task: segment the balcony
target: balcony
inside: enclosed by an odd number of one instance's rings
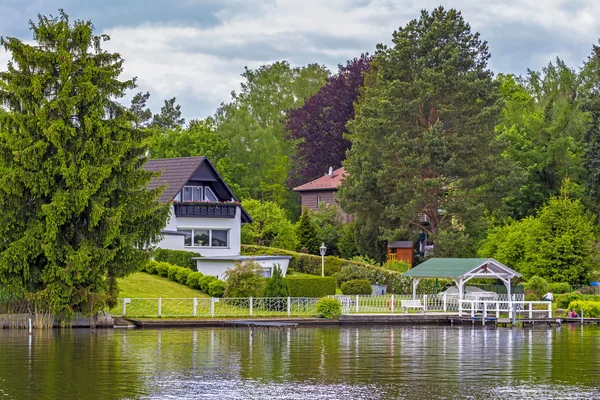
[[[176,217],[207,218],[235,218],[236,210],[239,204],[233,203],[197,203],[189,202],[191,203],[180,202],[178,203],[174,203],[174,212]]]

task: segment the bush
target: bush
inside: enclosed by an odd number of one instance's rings
[[[593,301],[597,302],[600,301],[600,295],[585,295],[575,292],[560,295],[555,298],[557,304],[557,308],[561,308],[566,309],[571,302],[579,300],[584,301]]]
[[[220,280],[217,279],[213,281],[208,285],[208,294],[213,297],[222,297],[225,292],[227,287],[226,283]]]
[[[257,263],[250,260],[245,260],[244,262],[235,262],[235,267],[227,270],[224,275],[228,284],[227,287],[226,297],[238,297],[242,298],[247,297],[258,297],[262,294],[265,281],[262,279],[263,268]]]
[[[543,295],[548,292],[549,288],[549,284],[545,279],[538,276],[532,276],[525,284],[525,289],[531,290],[538,298],[542,298]]]
[[[571,286],[569,283],[563,282],[558,282],[554,283],[550,283],[549,286],[549,291],[556,294],[562,294],[571,292]]]
[[[200,279],[204,277],[203,273],[197,272],[190,272],[187,277],[186,282],[185,284],[189,287],[193,288],[194,289],[200,289],[199,282]]]
[[[201,256],[198,253],[186,251],[178,250],[173,250],[157,248],[154,252],[154,259],[159,262],[164,262],[185,268],[188,268],[192,270],[196,270],[197,266],[197,261],[190,259],[193,257],[197,257]]]
[[[396,261],[389,261],[385,263],[382,267],[385,269],[391,270],[403,273],[411,269],[411,264],[407,262],[395,260]]]
[[[170,280],[175,281],[177,281],[177,273],[183,268],[175,265],[170,265],[168,269],[168,273],[167,276]]]
[[[360,279],[356,280],[352,280],[348,281],[341,285],[341,290],[344,295],[365,295],[372,294],[372,288],[370,282],[367,280],[363,280]]]
[[[159,262],[156,267],[157,273],[162,277],[168,277],[169,267],[170,269],[171,265],[165,262]]]
[[[584,315],[582,316],[592,318],[600,318],[600,301],[592,301],[576,300],[571,302],[568,306],[568,310],[573,310],[577,312],[581,315],[582,310]]]
[[[143,271],[144,271],[151,274],[157,274],[157,267],[159,263],[154,260],[149,260],[147,264],[144,266]]]
[[[185,285],[187,280],[187,278],[192,271],[190,269],[186,268],[182,268],[177,272],[176,277],[177,282],[178,282]]]
[[[203,292],[208,294],[209,290],[209,285],[214,281],[219,280],[214,276],[207,276],[209,275],[199,278],[198,281],[199,289]]]
[[[303,297],[316,298],[331,295],[335,295],[336,291],[336,279],[333,277],[321,277],[317,276],[313,277],[299,276],[293,276],[285,278],[288,288],[290,297]]]
[[[322,318],[326,318],[331,319],[338,317],[342,315],[342,308],[341,304],[338,299],[324,297],[317,301],[316,307],[317,315]]]
[[[525,296],[525,301],[539,301],[539,299],[534,293],[530,293],[526,295]]]
[[[289,292],[287,282],[283,279],[281,270],[278,264],[273,268],[273,275],[268,281],[263,294],[264,297],[289,297]]]

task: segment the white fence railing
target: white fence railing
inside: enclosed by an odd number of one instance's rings
[[[465,313],[473,318],[476,313],[481,313],[482,318],[486,318],[492,316],[499,318],[500,314],[504,314],[508,313],[509,316],[522,316],[532,320],[535,317],[552,318],[552,302],[544,301],[526,301],[520,300],[461,300],[462,307],[459,310],[459,317]]]
[[[285,297],[283,298],[119,298],[118,306],[110,311],[116,315],[139,317],[241,317],[266,316],[307,316],[316,315],[316,308],[317,298],[299,298]],[[334,296],[342,303],[342,312],[346,314],[369,313],[401,313],[402,300],[413,300],[413,296],[408,295],[338,295]],[[500,312],[505,313],[511,310],[510,304],[515,303],[515,307],[523,308],[524,295],[499,295],[493,300],[486,300],[468,299],[462,301],[462,308],[464,312],[478,313],[482,311],[483,303],[489,304],[486,310],[496,309]],[[422,294],[416,296],[414,300],[419,300],[423,306],[423,312],[460,312],[458,296],[438,294]]]

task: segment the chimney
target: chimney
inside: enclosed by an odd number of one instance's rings
[[[331,166],[330,165],[328,174],[332,179],[333,177],[333,167]]]

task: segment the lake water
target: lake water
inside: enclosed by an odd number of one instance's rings
[[[489,329],[457,327],[396,327],[300,328],[296,330],[220,329],[106,330],[91,333],[87,330],[37,331],[31,335],[19,330],[0,330],[0,399],[103,399],[133,398],[304,399],[436,399],[449,398],[472,399],[497,399],[600,398],[600,327],[565,326],[551,329]]]

